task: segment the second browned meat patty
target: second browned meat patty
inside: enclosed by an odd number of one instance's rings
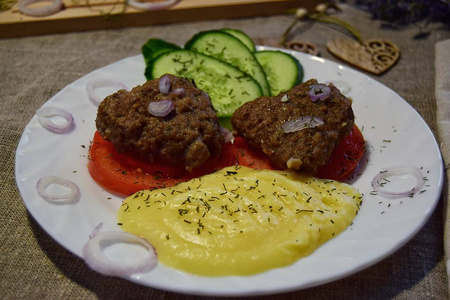
[[[189,80],[171,75],[167,75],[170,83],[169,91],[160,92],[159,79],[149,81],[142,85],[134,88],[130,91],[121,90],[105,98],[98,108],[96,123],[97,129],[104,139],[112,142],[117,151],[129,153],[150,162],[161,161],[173,166],[181,166],[190,171],[206,162],[211,156],[220,155],[223,142],[223,137],[220,132],[219,122],[209,97],[206,93],[197,88]],[[149,111],[149,103],[158,101],[169,100],[173,103],[173,108],[167,116],[153,116]]]
[[[354,116],[351,104],[351,100],[342,95],[337,88],[330,84],[331,92],[326,99],[313,102],[309,93],[312,85],[317,84],[316,80],[312,79],[293,88],[289,91],[273,97],[261,97],[240,107],[232,116],[232,125],[236,132],[245,138],[250,145],[263,151],[274,166],[280,169],[287,169],[300,170],[315,174],[318,168],[328,162],[332,152],[338,143],[351,129],[354,123]],[[306,128],[292,132],[286,129],[287,122],[291,123],[302,118],[314,117],[324,124],[311,128]]]

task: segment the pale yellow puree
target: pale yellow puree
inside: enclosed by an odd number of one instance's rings
[[[322,244],[346,229],[352,222],[360,207],[362,196],[356,189],[347,184],[303,176],[297,173],[286,171],[256,170],[245,167],[233,166],[203,177],[168,188],[141,191],[125,199],[118,213],[118,222],[124,230],[147,239],[156,249],[159,262],[170,267],[203,276],[249,275],[272,269],[286,266],[310,254]]]

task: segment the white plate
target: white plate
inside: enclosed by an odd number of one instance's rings
[[[130,276],[125,279],[152,287],[189,294],[227,296],[268,294],[301,289],[325,283],[350,275],[379,261],[391,254],[413,237],[429,218],[438,202],[443,184],[443,165],[438,146],[429,128],[415,110],[397,94],[385,86],[363,74],[346,67],[324,59],[297,52],[289,52],[299,59],[305,70],[305,79],[315,78],[322,82],[333,80],[343,80],[351,86],[348,96],[352,98],[357,125],[361,128],[367,143],[367,153],[365,162],[351,183],[364,194],[364,202],[352,226],[308,256],[287,267],[273,270],[253,276],[236,276],[213,278],[194,276],[159,264],[152,272]],[[97,70],[70,84],[44,104],[65,108],[73,114],[76,125],[71,132],[64,134],[51,133],[42,127],[35,116],[26,127],[19,143],[16,155],[16,180],[26,207],[43,229],[59,243],[79,257],[91,231],[102,221],[104,225],[102,230],[120,230],[117,225],[116,214],[122,199],[102,190],[91,178],[86,167],[88,149],[95,130],[96,107],[89,99],[85,90],[86,83],[92,78],[109,78],[123,82],[129,89],[145,82],[143,57],[137,55],[117,62]],[[413,165],[421,168],[427,180],[423,193],[417,194],[412,198],[389,200],[373,194],[370,182],[375,175],[384,168],[395,165]],[[39,197],[36,190],[36,183],[43,175],[54,175],[70,179],[79,185],[81,192],[80,202],[68,205],[52,205]],[[105,96],[113,91],[103,90]]]

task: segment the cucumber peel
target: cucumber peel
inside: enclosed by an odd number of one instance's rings
[[[147,64],[152,60],[161,54],[170,51],[181,49],[181,47],[163,40],[154,38],[150,38],[142,47],[141,50],[146,64]]]

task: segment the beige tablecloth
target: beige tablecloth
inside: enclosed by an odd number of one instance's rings
[[[450,80],[450,39],[441,41],[436,44],[436,55],[435,59],[436,75],[435,93],[437,105],[439,108],[437,112],[437,134],[440,140],[440,145],[446,170],[448,171],[450,164]],[[449,278],[450,270],[450,206],[448,202],[450,196],[448,187],[450,180],[448,176],[447,177],[443,192],[443,197],[447,196],[447,201],[444,201],[444,208],[445,222],[444,227],[444,248],[447,261],[447,275]],[[449,289],[450,287],[450,280],[449,282]]]
[[[15,151],[22,132],[39,107],[60,90],[70,83],[96,69],[126,57],[138,54],[143,43],[150,37],[158,37],[177,44],[183,44],[187,38],[200,30],[227,27],[241,29],[253,38],[271,39],[279,37],[291,22],[290,16],[275,16],[260,18],[216,21],[63,34],[0,40],[0,222],[0,298],[5,299],[174,299],[194,299],[195,297],[176,294],[141,286],[124,280],[102,276],[92,271],[79,259],[54,241],[27,212],[15,183],[14,170]],[[283,295],[266,296],[270,299],[448,299],[446,267],[443,246],[443,197],[429,221],[408,243],[391,256],[373,266],[351,276],[320,286]],[[435,89],[435,43],[450,38],[450,31],[439,24],[432,24],[421,29],[431,33],[422,39],[414,39],[419,30],[418,26],[411,26],[401,29],[388,28],[371,19],[369,14],[349,6],[343,6],[342,18],[355,25],[361,30],[363,38],[383,38],[391,40],[401,48],[401,58],[395,67],[381,76],[372,76],[397,92],[417,110],[435,133],[437,129]],[[297,26],[294,32],[296,38],[313,42],[319,47],[322,57],[335,60],[326,50],[326,42],[332,39],[343,37],[343,33],[321,24],[310,26]],[[448,133],[440,139],[450,139]]]

